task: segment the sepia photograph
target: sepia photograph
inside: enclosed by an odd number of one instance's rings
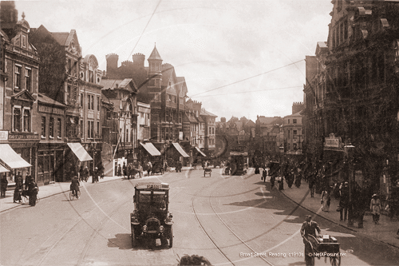
[[[259,265],[282,266],[399,265],[399,0],[38,0],[0,1],[0,266],[120,266]]]

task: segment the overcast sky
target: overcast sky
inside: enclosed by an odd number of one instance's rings
[[[87,0],[81,1],[54,0],[50,1],[16,1],[19,19],[24,11],[31,28],[37,28],[42,24],[51,32],[68,32],[72,29],[76,29],[79,43],[83,50],[83,55],[94,54],[98,59],[101,71],[106,69],[105,55],[111,53],[119,54],[119,66],[122,61],[131,60],[134,53],[143,53],[147,59],[154,47],[155,42],[164,63],[171,63],[175,68],[177,76],[184,76],[188,87],[188,97],[201,102],[205,109],[220,117],[246,117],[256,121],[256,115],[273,116],[283,116],[291,114],[292,103],[303,101],[303,85],[305,81],[305,55],[314,55],[317,41],[327,41],[332,5],[330,0],[191,0],[135,0],[97,1]]]

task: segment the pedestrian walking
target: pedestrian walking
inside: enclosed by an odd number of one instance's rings
[[[19,204],[22,200],[22,196],[21,195],[23,187],[23,181],[22,177],[19,172],[15,178],[15,180],[16,186],[14,190],[14,196],[13,201],[15,204],[18,200]]]
[[[5,175],[2,175],[2,176],[0,180],[1,184],[0,189],[1,187],[1,198],[5,198],[6,197],[6,193],[8,185],[8,181]]]
[[[122,175],[122,171],[121,166],[122,165],[118,164],[117,171],[117,176],[121,176]]]
[[[339,208],[338,206],[340,213],[340,221],[346,221],[346,220],[348,216],[349,196],[349,191],[348,182],[344,182],[341,188],[340,189],[340,195]]]
[[[37,196],[39,189],[36,182],[32,179],[30,179],[29,186],[28,186],[29,204],[31,206],[36,206]]]
[[[122,170],[123,172],[123,178],[127,177],[127,168],[125,162],[123,162]]]
[[[126,174],[128,181],[130,179],[132,171],[132,167],[130,163],[127,167]]]
[[[79,169],[79,179],[82,183],[84,179],[84,168],[82,164]]]
[[[322,192],[321,196],[322,198],[321,202],[322,206],[322,211],[327,212],[329,212],[330,202],[331,199],[330,196],[329,188],[327,187],[325,187],[325,188]]]
[[[84,170],[83,171],[83,177],[85,182],[87,182],[89,175],[89,171],[88,166],[85,166]]]
[[[142,178],[143,176],[143,168],[141,164],[140,162],[138,166],[139,178]]]
[[[311,175],[309,178],[309,188],[312,199],[314,197],[315,187],[315,176]]]
[[[373,220],[375,224],[378,224],[379,220],[381,207],[381,203],[379,198],[377,194],[373,194],[372,197],[370,204],[370,211],[371,211],[373,216]]]
[[[152,164],[150,160],[147,164],[147,171],[149,177],[152,171]]]

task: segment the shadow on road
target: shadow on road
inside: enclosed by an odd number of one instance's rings
[[[107,246],[113,248],[118,248],[124,250],[132,250],[130,249],[139,250],[146,250],[153,251],[165,249],[169,249],[167,248],[169,247],[160,245],[160,243],[157,239],[156,243],[151,243],[142,239],[138,240],[137,244],[135,248],[132,248],[131,238],[131,234],[116,234],[115,237],[116,238],[112,238],[108,239],[108,241]]]

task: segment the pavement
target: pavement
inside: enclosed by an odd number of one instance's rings
[[[331,196],[331,202],[329,212],[325,212],[321,210],[321,194],[315,193],[313,199],[309,192],[308,183],[302,180],[301,188],[297,188],[294,184],[290,189],[286,183],[284,185],[284,190],[279,191],[290,200],[311,212],[330,221],[364,236],[369,237],[392,246],[398,248],[399,248],[399,236],[396,234],[399,227],[399,222],[398,218],[392,218],[392,219],[385,215],[380,215],[380,219],[378,224],[373,223],[373,218],[370,212],[366,212],[364,217],[363,228],[357,228],[357,222],[354,222],[354,226],[348,226],[347,221],[340,221],[340,213],[336,211],[340,201]]]
[[[39,200],[67,192],[69,193],[70,187],[70,182],[56,182],[48,185],[39,186],[39,191],[38,196]],[[12,186],[9,186],[6,192],[6,198],[0,198],[0,213],[10,210],[18,208],[24,205],[28,205],[28,202],[24,203],[13,203],[13,194],[14,190]],[[99,179],[99,183],[108,182],[124,178],[120,176],[105,176]],[[143,171],[143,177],[139,179],[149,179],[159,177],[159,175],[154,175],[148,176],[146,171]],[[96,184],[91,182],[93,178],[89,177],[88,181],[84,183],[86,187],[87,186],[91,186]],[[194,169],[193,167],[183,167],[182,170],[183,171]],[[168,172],[174,172],[174,168],[170,168]]]

